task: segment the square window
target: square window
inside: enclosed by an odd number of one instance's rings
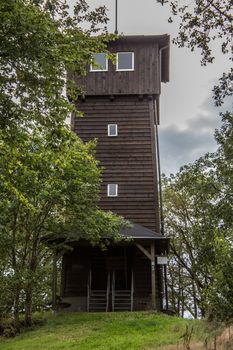
[[[107,57],[105,53],[97,53],[93,55],[93,62],[90,67],[90,70],[91,72],[106,71],[108,70],[108,62]]]
[[[118,134],[118,129],[117,124],[108,124],[108,136],[117,136]]]
[[[134,53],[132,52],[120,52],[118,53],[117,54],[117,61],[116,70],[119,71],[133,71],[134,69]]]
[[[108,198],[109,197],[114,197],[118,196],[118,184],[108,184],[107,191]]]

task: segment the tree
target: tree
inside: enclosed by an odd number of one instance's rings
[[[59,141],[55,147],[50,147],[51,134],[42,134],[35,131],[28,137],[23,138],[10,146],[6,143],[1,145],[0,151],[1,155],[0,166],[1,170],[0,205],[1,238],[7,260],[5,267],[6,279],[12,286],[12,294],[14,302],[14,313],[16,324],[19,320],[19,310],[25,309],[25,323],[30,325],[33,303],[33,294],[35,290],[39,295],[39,285],[46,266],[47,261],[51,258],[48,250],[44,245],[44,240],[48,237],[65,246],[82,238],[86,239],[95,244],[99,243],[101,238],[106,237],[110,239],[116,237],[122,224],[123,220],[110,213],[101,211],[98,207],[98,195],[100,179],[100,170],[93,155],[93,143],[84,144],[69,131],[63,128],[64,139]]]
[[[213,233],[214,229],[217,225],[217,220],[213,214],[214,208],[212,204],[216,199],[218,195],[218,191],[214,190],[216,182],[209,170],[205,159],[200,159],[192,165],[186,166],[175,176],[168,179],[165,188],[164,195],[166,226],[167,235],[173,238],[171,242],[171,250],[172,254],[171,263],[171,275],[175,296],[175,306],[180,312],[180,307],[183,303],[183,309],[188,310],[194,317],[195,313],[194,309],[196,304],[203,317],[205,313],[204,306],[204,291],[211,282],[211,276],[208,268],[210,260],[214,260],[213,247]],[[194,302],[194,288],[195,290],[195,304]]]
[[[233,164],[233,115],[228,112],[222,115],[222,125],[220,129],[216,131],[215,136],[219,146],[215,160],[217,177],[221,183],[221,194],[218,199],[218,208],[217,213],[222,220],[220,226],[221,230],[220,234],[215,233],[214,239],[216,250],[216,259],[211,268],[213,276],[213,282],[209,289],[206,292],[208,301],[207,306],[208,313],[222,319],[228,319],[233,317],[232,308],[233,310],[233,296],[232,292],[233,288],[233,282],[232,278],[233,270],[233,226],[232,222],[233,212],[233,178],[232,174]]]
[[[79,92],[67,79],[66,73],[67,71],[85,74],[86,66],[91,60],[94,52],[106,51],[106,43],[111,37],[104,33],[94,37],[92,33],[99,33],[98,24],[106,23],[105,8],[101,7],[91,12],[85,1],[80,0],[75,7],[73,16],[68,15],[68,7],[65,1],[53,0],[49,1],[31,0],[12,0],[8,1],[0,0],[0,21],[1,25],[0,36],[0,44],[1,56],[0,60],[1,70],[0,93],[0,128],[6,130],[11,134],[15,128],[22,128],[27,129],[36,126],[51,128],[58,128],[64,121],[71,111],[75,112],[75,106],[67,100],[64,90],[69,88],[69,94],[76,99]],[[80,26],[81,21],[89,21],[90,29],[82,30]]]
[[[212,49],[212,42],[217,41],[221,47],[221,51],[228,59],[232,61],[232,46],[233,24],[233,0],[197,0],[194,2],[189,2],[185,0],[179,1],[161,0],[157,0],[160,4],[169,3],[170,5],[173,16],[179,16],[180,19],[178,36],[172,41],[179,47],[188,47],[193,51],[196,49],[200,49],[202,58],[200,64],[205,65],[214,61],[214,57]],[[216,105],[221,105],[226,96],[231,96],[233,92],[233,88],[232,84],[233,78],[233,68],[231,68],[229,72],[224,72],[222,76],[219,80],[219,84],[213,88]],[[173,21],[170,16],[169,22]]]
[[[221,131],[216,132],[216,139],[220,146],[216,153],[206,155],[195,162],[182,168],[178,174],[165,180],[165,204],[167,216],[167,230],[174,239],[171,246],[173,254],[170,266],[170,277],[171,299],[174,307],[181,315],[184,307],[196,318],[198,309],[204,314],[232,317],[231,312],[226,312],[232,309],[232,300],[229,296],[229,290],[232,286],[229,280],[229,274],[232,275],[232,264],[230,260],[232,253],[232,207],[230,203],[232,199],[232,117],[232,113],[226,112],[222,116],[223,125]],[[160,4],[168,3],[171,8],[172,15],[179,17],[179,31],[177,37],[172,40],[179,47],[188,47],[193,51],[200,48],[201,54],[201,64],[205,65],[214,61],[213,46],[214,42],[218,43],[225,58],[232,61],[233,7],[233,0],[197,0],[193,2],[184,1],[156,0]],[[217,85],[213,88],[215,103],[218,107],[223,104],[224,98],[233,94],[233,69],[231,68],[228,72],[224,72]],[[221,299],[224,306],[224,311],[221,307]],[[169,23],[174,20],[170,16]]]
[[[165,185],[164,197],[167,234],[172,238],[171,245],[171,263],[169,267],[169,283],[172,306],[182,315],[182,307],[196,318],[200,312],[201,316],[217,317],[222,319],[231,318],[233,301],[232,296],[232,283],[233,265],[232,260],[233,248],[233,227],[232,223],[233,211],[233,185],[232,178],[233,156],[233,136],[232,132],[233,116],[228,112],[223,118],[223,123],[221,129],[215,133],[219,146],[216,153],[206,155],[195,162],[182,168],[179,173],[165,180]]]
[[[45,286],[39,286],[39,282],[47,280],[51,262],[51,255],[43,242],[49,237],[66,246],[82,237],[95,244],[100,242],[101,237],[116,237],[124,221],[109,212],[103,212],[97,205],[100,180],[100,170],[94,158],[94,143],[84,144],[65,126],[65,120],[71,113],[76,113],[75,102],[82,92],[81,88],[76,88],[67,76],[67,71],[85,74],[87,64],[91,63],[93,52],[106,52],[106,43],[111,37],[99,28],[107,22],[104,6],[92,11],[84,0],[78,1],[74,9],[74,14],[70,16],[65,0],[0,0],[0,65],[1,69],[0,92],[0,239],[3,256],[0,267],[1,290],[6,284],[5,295],[0,293],[2,313],[13,310],[16,327],[19,327],[19,311],[25,312],[25,323],[30,325],[33,307],[43,301],[44,293],[48,293]],[[81,27],[82,21],[89,22],[89,28],[84,31]],[[66,98],[65,89],[69,92],[70,100]]]

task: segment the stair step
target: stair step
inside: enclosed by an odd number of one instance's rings
[[[106,305],[90,305],[90,309],[105,309],[106,307]]]
[[[95,299],[106,299],[106,295],[99,296],[97,295],[91,295],[90,298]]]
[[[116,299],[114,304],[117,305],[131,305],[131,301],[130,300],[124,301],[118,301]]]
[[[115,304],[128,304],[126,303],[130,304],[131,302],[131,300],[130,299],[126,300],[119,300],[115,299]]]
[[[106,300],[90,300],[90,304],[106,304]]]
[[[90,303],[89,307],[106,307],[106,303],[99,304],[91,303]]]

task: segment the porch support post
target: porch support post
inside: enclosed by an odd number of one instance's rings
[[[152,291],[151,289],[152,295],[152,309],[155,310],[156,310],[156,284],[155,267],[155,243],[153,242],[151,242],[151,285]]]
[[[151,263],[151,300],[152,308],[153,310],[157,310],[156,295],[156,280],[155,261],[156,256],[155,253],[155,243],[156,242],[152,241],[150,247],[150,252],[141,245],[140,244],[136,244],[136,245],[141,252],[145,254],[150,261]]]

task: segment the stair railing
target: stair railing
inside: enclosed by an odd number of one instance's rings
[[[108,312],[109,306],[109,301],[110,287],[110,272],[108,272],[107,288],[106,293],[106,312]]]
[[[92,277],[91,270],[90,268],[88,279],[87,286],[87,312],[89,312],[90,308],[90,304],[91,288],[91,281]]]
[[[131,282],[131,311],[133,311],[134,301],[134,278],[133,271],[132,269]]]
[[[112,280],[112,311],[114,311],[115,307],[115,271],[113,271]]]

